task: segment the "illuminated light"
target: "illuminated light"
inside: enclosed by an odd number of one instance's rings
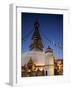
[[[40,71],[44,70],[42,69],[44,68],[40,68]]]
[[[30,70],[27,71],[30,72]]]

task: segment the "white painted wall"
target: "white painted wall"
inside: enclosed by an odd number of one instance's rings
[[[50,90],[48,89],[53,90],[71,90],[72,88],[72,83],[56,84],[57,83],[53,84],[46,84],[46,83],[43,85],[39,84],[39,86],[37,83],[32,85],[27,85],[19,87],[13,87],[12,89],[12,87],[8,85],[9,71],[9,3],[17,3],[15,2],[19,3],[19,2],[23,4],[30,5],[28,4],[35,6],[35,5],[42,6],[42,5],[47,6],[51,6],[49,5],[56,7],[58,6],[69,7],[71,11],[70,12],[70,27],[68,31],[67,30],[68,34],[68,38],[67,36],[68,43],[68,47],[64,49],[67,49],[67,53],[68,51],[67,55],[71,61],[70,66],[71,64],[71,71],[69,70],[71,73],[71,75],[72,76],[72,0],[0,0],[0,90],[17,90],[15,89],[20,90]],[[71,78],[71,82],[72,81],[72,77]]]
[[[50,76],[54,75],[54,60],[53,53],[49,52],[48,51],[45,55],[45,61],[46,65],[48,65],[48,67],[46,67],[46,69],[48,73],[49,77]]]
[[[54,60],[53,53],[51,53],[49,52],[45,54],[45,60],[47,65],[53,65],[54,64]]]

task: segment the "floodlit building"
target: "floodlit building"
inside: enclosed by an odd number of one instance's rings
[[[54,74],[57,75],[63,75],[63,59],[56,59],[54,62]]]

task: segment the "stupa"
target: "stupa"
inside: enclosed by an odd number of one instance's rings
[[[45,75],[54,75],[54,62],[53,51],[49,46],[46,50],[45,52],[43,49],[44,47],[42,41],[39,28],[40,26],[39,22],[37,20],[34,25],[34,32],[32,36],[31,43],[30,42],[29,48],[30,50],[29,51],[22,54],[21,59],[21,66],[22,66],[26,65],[29,61],[30,59],[33,60],[34,63],[36,67],[36,70],[41,70],[42,71],[43,70]]]

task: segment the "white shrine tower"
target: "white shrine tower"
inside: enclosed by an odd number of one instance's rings
[[[45,69],[47,70],[48,76],[54,75],[54,59],[53,50],[49,47],[48,47],[45,53]]]

